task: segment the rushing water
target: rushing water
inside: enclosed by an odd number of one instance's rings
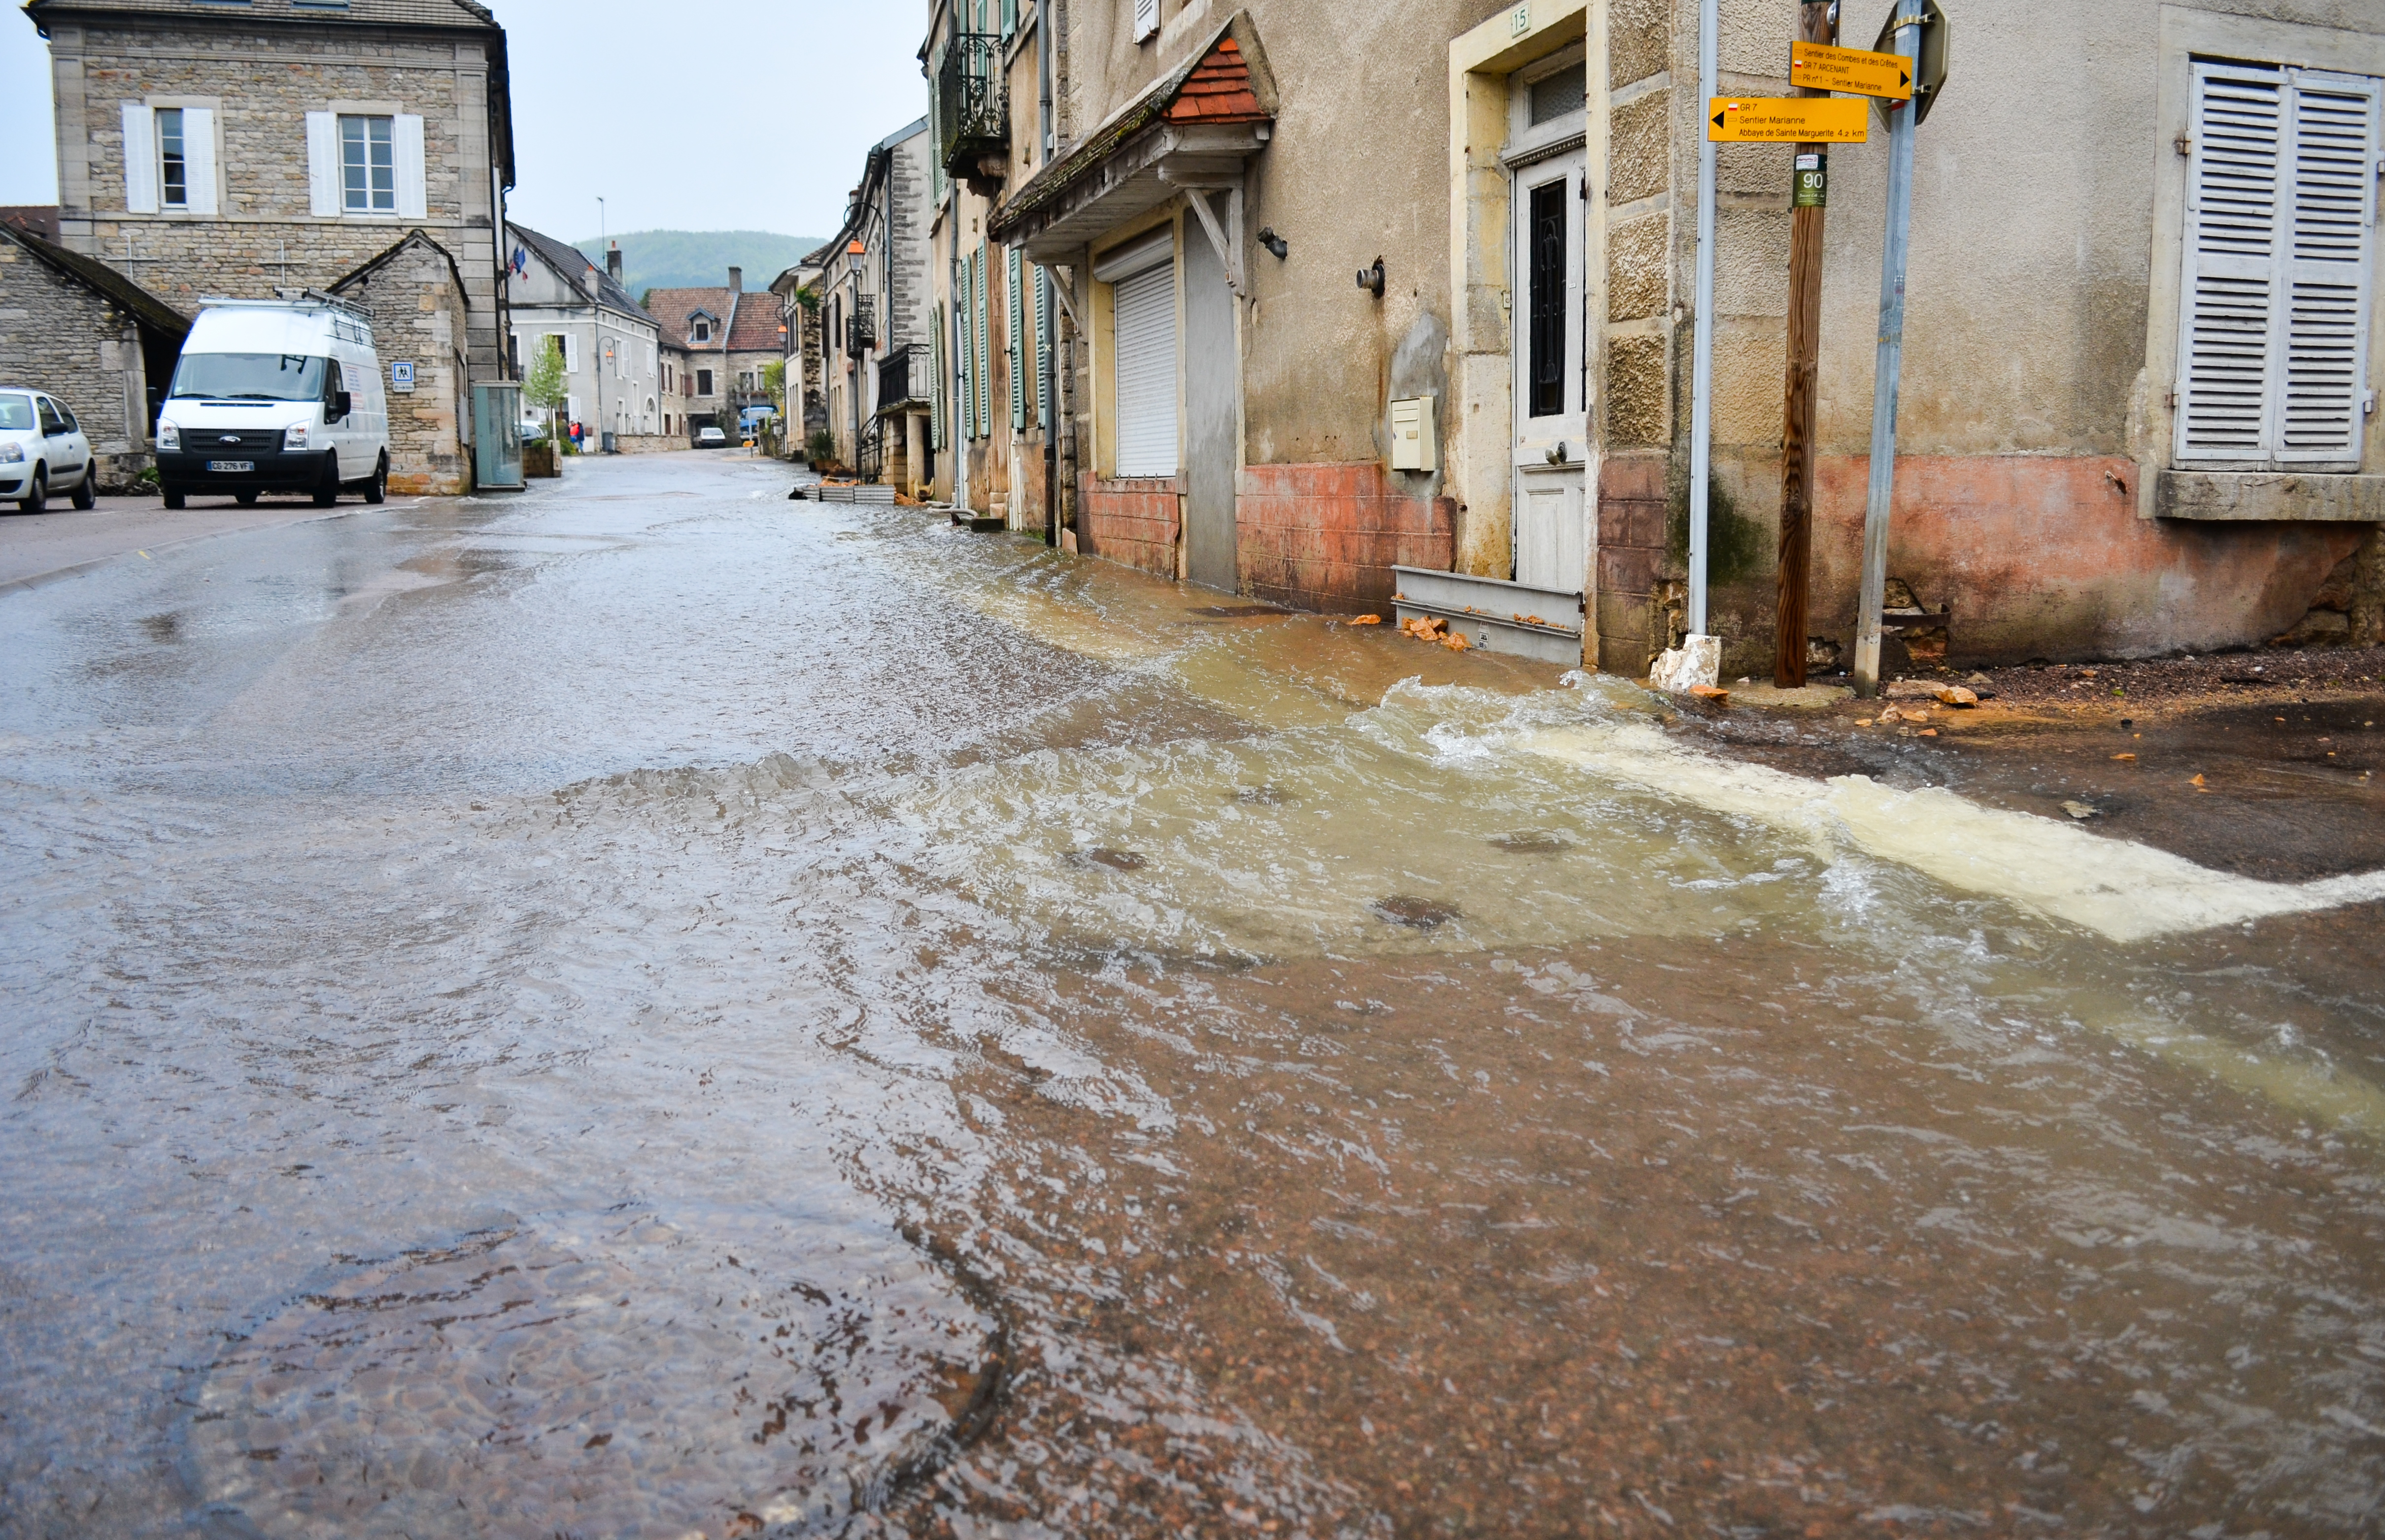
[[[895,511],[784,503],[769,466],[670,460],[581,466],[568,492],[387,510],[181,548],[0,601],[0,1534],[30,1535],[1464,1534],[1967,1533],[2279,1536],[2375,1534],[2385,1477],[2385,1028],[2374,880],[2262,884],[1965,799],[1916,762],[1880,778],[1820,781],[1727,756],[1639,691],[1249,607]]]

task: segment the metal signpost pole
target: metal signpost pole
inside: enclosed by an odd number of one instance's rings
[[[1887,211],[1862,578],[1852,681],[1858,696],[1870,699],[1879,692],[1888,540],[1894,477],[1895,436],[1904,325],[1915,153],[1915,120],[1921,103],[1917,100],[1886,105],[1891,129]],[[1921,47],[1923,0],[1898,0],[1894,20],[1894,52],[1907,60],[1917,60]]]
[[[1692,419],[1689,500],[1687,633],[1695,638],[1708,634],[1708,539],[1712,411],[1717,172],[1717,146],[1710,137],[1700,143],[1693,332]],[[1719,0],[1701,0],[1699,54],[1700,102],[1712,102],[1717,93]]]

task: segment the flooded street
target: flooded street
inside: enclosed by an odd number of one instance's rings
[[[1638,689],[1254,606],[901,509],[786,503],[784,466],[687,454],[588,463],[527,497],[388,506],[165,550],[0,600],[0,1535],[272,1537],[899,1535],[2366,1535],[2385,1520],[2385,907],[2370,789],[2321,790],[2367,839],[2276,869],[2032,813],[2026,770],[1979,791],[1917,751],[1851,778],[1816,724],[1747,753]]]

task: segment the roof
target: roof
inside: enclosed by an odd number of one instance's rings
[[[137,283],[95,258],[69,250],[20,228],[0,224],[0,240],[17,244],[56,272],[106,298],[144,325],[174,337],[185,336],[192,327],[190,319]]]
[[[322,2],[302,6],[292,0],[31,0],[23,8],[39,28],[52,15],[79,12],[181,16],[236,17],[244,20],[272,19],[319,24],[359,23],[374,25],[421,26],[481,31],[501,30],[493,13],[474,0],[347,0],[334,6]]]
[[[640,319],[652,319],[652,316],[606,270],[596,266],[581,250],[509,220],[508,229],[587,302]]]
[[[362,285],[409,245],[418,242],[428,247],[445,260],[456,279],[456,287],[468,310],[469,305],[468,291],[452,254],[426,232],[417,228],[360,267],[330,285],[328,292],[336,294],[352,285]]]
[[[1162,124],[1182,128],[1272,123],[1277,99],[1272,78],[1246,13],[1237,13],[1201,47],[1093,131],[1075,151],[1047,165],[998,207],[989,222],[989,235],[1005,241],[1023,217],[1061,198],[1144,130]]]
[[[729,351],[785,353],[787,321],[782,303],[775,295],[749,291],[740,293],[728,341]]]
[[[880,142],[874,148],[882,151],[889,151],[913,138],[925,133],[928,129],[928,119],[924,116],[909,125],[891,134]]]
[[[56,205],[0,205],[0,224],[13,225],[55,242],[58,239],[60,208]]]
[[[713,288],[659,289],[649,292],[646,309],[656,318],[666,344],[706,352],[725,351],[727,324],[732,316],[732,292],[725,287]],[[723,323],[706,343],[691,343],[692,319],[700,309]]]

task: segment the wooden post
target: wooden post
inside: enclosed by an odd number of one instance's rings
[[[1781,512],[1779,528],[1775,684],[1781,689],[1802,688],[1807,681],[1808,606],[1825,208],[1809,177],[1819,176],[1821,189],[1827,189],[1826,145],[1805,143],[1795,146],[1789,314]],[[1837,42],[1829,0],[1804,0],[1800,6],[1799,41],[1829,44]],[[1797,89],[1794,95],[1825,96],[1826,92]]]

